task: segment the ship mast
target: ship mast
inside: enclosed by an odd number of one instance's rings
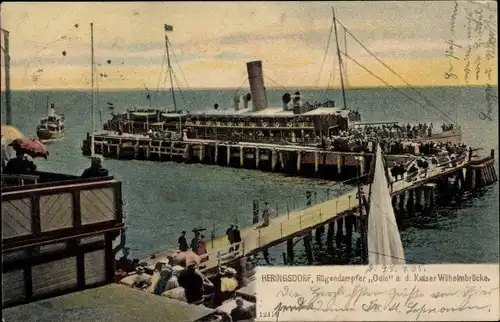
[[[346,99],[345,92],[343,74],[343,70],[342,65],[343,67],[342,61],[339,44],[338,40],[337,25],[336,19],[335,16],[335,9],[332,7],[333,18],[334,22],[334,28],[336,41],[337,53],[339,63],[340,77],[342,93],[344,108],[345,109],[347,109]]]
[[[5,80],[5,89],[6,111],[6,125],[12,125],[12,109],[11,100],[10,77],[10,63],[9,40],[9,31],[1,28],[1,32],[3,32],[4,40],[4,45],[2,49],[4,56]]]
[[[167,66],[169,74],[171,90],[174,107],[174,111],[177,112],[176,103],[174,88],[172,73],[172,69],[171,64],[169,52],[169,41],[167,32],[169,31],[173,31],[173,27],[165,24],[165,40],[167,55]]]
[[[93,157],[95,153],[95,140],[94,136],[95,132],[95,118],[94,97],[94,49],[93,28],[93,23],[90,23],[91,41],[91,110],[92,124],[91,145],[91,157]]]

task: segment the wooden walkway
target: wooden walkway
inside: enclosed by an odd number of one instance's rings
[[[203,262],[202,266],[206,266],[201,271],[206,271],[246,255],[257,253],[265,249],[279,244],[291,238],[300,236],[314,229],[352,213],[358,207],[357,187],[343,194],[324,201],[320,200],[315,204],[302,209],[292,211],[288,214],[278,216],[270,219],[269,227],[260,227],[261,223],[256,224],[241,229],[242,241],[238,252],[228,253],[230,247],[227,236],[221,236],[211,241],[207,241],[208,253],[208,260]],[[426,177],[418,177],[416,181],[409,182],[405,180],[394,182],[392,186],[392,196],[418,187],[443,175],[452,173],[463,169],[468,165],[469,161],[464,161],[453,167],[438,167],[428,172]],[[155,259],[145,260],[152,265],[173,253],[171,251],[156,253]],[[369,186],[363,186],[364,194],[368,193]]]

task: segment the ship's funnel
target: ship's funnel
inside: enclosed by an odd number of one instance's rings
[[[234,105],[234,110],[237,111],[239,110],[240,97],[236,95],[235,95],[233,99]]]
[[[293,96],[293,110],[294,114],[300,114],[303,112],[301,107],[300,92],[296,91],[294,95]]]
[[[288,111],[288,105],[291,100],[291,95],[289,93],[285,93],[285,95],[284,93],[282,97],[283,107],[284,111]]]
[[[55,116],[55,105],[54,103],[50,103],[48,110],[48,116],[52,117]]]
[[[250,89],[252,97],[253,111],[258,111],[263,110],[267,108],[267,98],[265,89],[264,84],[262,66],[262,61],[247,62],[247,70],[249,81]]]
[[[248,109],[248,104],[251,99],[251,97],[252,97],[250,93],[247,93],[247,94],[243,96],[243,107],[245,110]]]

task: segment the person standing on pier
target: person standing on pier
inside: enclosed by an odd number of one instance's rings
[[[229,228],[226,230],[226,234],[229,242],[231,246],[234,242],[234,226],[232,223]],[[231,247],[230,246],[229,252],[231,252],[233,251],[233,247]]]
[[[196,230],[193,230],[195,235],[193,239],[191,241],[191,248],[193,252],[198,253],[198,249],[199,237],[200,234],[199,231],[195,229]]]
[[[180,250],[185,249],[187,250],[189,248],[187,242],[186,236],[186,231],[182,231],[180,237],[178,238],[178,242],[179,248]]]
[[[264,203],[263,216],[262,214],[263,222],[262,227],[267,227],[269,224],[270,216],[269,212],[268,203],[266,202]]]
[[[235,246],[235,251],[239,251],[238,250],[240,246],[239,244],[242,240],[241,235],[241,233],[239,229],[238,225],[236,225],[233,231],[233,239]]]
[[[198,245],[197,254],[201,256],[202,255],[207,253],[207,251],[205,237],[204,235],[201,235],[201,237],[198,241]]]

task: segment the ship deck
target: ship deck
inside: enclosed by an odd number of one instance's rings
[[[213,314],[214,310],[202,306],[198,306],[160,296],[138,291],[123,285],[115,284],[110,284],[106,286],[86,290],[5,309],[2,311],[5,321],[12,322],[18,321],[22,322],[37,321],[90,321],[129,322],[143,321],[147,322],[166,321],[195,321]]]

